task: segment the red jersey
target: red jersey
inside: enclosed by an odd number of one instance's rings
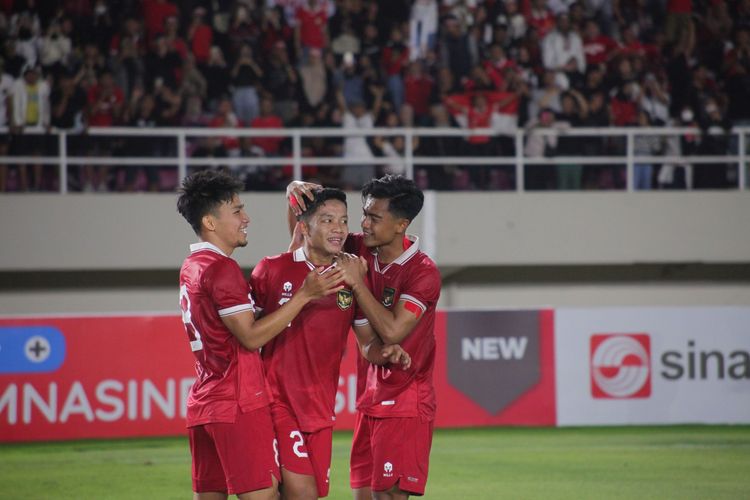
[[[416,76],[407,74],[404,79],[405,101],[412,106],[415,115],[422,116],[429,114],[430,108],[430,96],[435,82],[428,75]]]
[[[321,6],[317,9],[311,10],[306,7],[299,7],[296,11],[295,15],[300,31],[300,42],[302,46],[313,48],[325,48],[325,29],[327,25],[328,16],[325,7]]]
[[[283,140],[283,137],[258,137],[253,139],[253,143],[262,149],[267,154],[273,155],[278,154],[280,144]],[[267,116],[259,116],[253,119],[250,124],[251,128],[283,128],[283,123],[280,117],[272,115]]]
[[[275,403],[285,405],[293,412],[303,432],[314,432],[334,425],[335,417],[334,407],[341,361],[346,346],[347,336],[355,315],[355,307],[352,293],[348,290],[342,290],[337,293],[312,301],[306,305],[285,330],[262,348],[262,356],[269,384]],[[316,267],[306,259],[303,247],[292,253],[288,252],[261,260],[252,272],[251,283],[257,309],[267,314],[276,310],[293,296],[301,287],[307,274]]]
[[[609,56],[612,52],[618,48],[618,44],[612,39],[604,35],[600,35],[594,38],[584,38],[583,43],[583,49],[585,56],[587,65],[596,65],[606,63]]]
[[[189,427],[210,423],[231,423],[235,421],[238,408],[244,413],[268,405],[271,400],[265,382],[262,363],[259,352],[245,349],[222,322],[221,317],[254,310],[249,287],[237,262],[226,255],[218,247],[206,242],[191,245],[191,254],[185,260],[180,271],[180,304],[184,324],[196,362],[197,379],[190,391],[187,406],[187,422]]]
[[[112,126],[115,121],[115,108],[124,104],[124,93],[119,87],[115,86],[107,96],[102,98],[103,88],[97,84],[89,88],[87,95],[87,100],[90,107],[90,113],[88,117],[88,126],[101,126],[105,127]]]
[[[433,377],[435,357],[435,342],[434,329],[436,305],[440,295],[441,279],[435,263],[424,253],[419,250],[418,237],[408,236],[404,243],[409,245],[401,256],[388,265],[378,263],[377,255],[364,245],[362,233],[350,234],[347,243],[347,250],[366,258],[368,265],[368,278],[373,295],[387,308],[392,310],[399,301],[406,301],[419,308],[422,314],[417,324],[412,331],[399,345],[411,356],[412,366],[407,370],[396,367],[392,370],[387,366],[377,366],[369,363],[362,357],[358,358],[358,391],[357,409],[367,415],[375,417],[422,417],[430,420],[434,418],[436,405]],[[365,324],[369,321],[359,312],[356,324]]]
[[[154,0],[145,0],[143,3],[143,14],[144,24],[151,39],[155,34],[163,32],[164,21],[170,16],[179,17],[179,11],[175,4],[168,2],[161,2]]]

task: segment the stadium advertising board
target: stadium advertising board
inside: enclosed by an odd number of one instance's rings
[[[435,380],[438,399],[438,412],[436,424],[443,427],[489,425],[555,425],[553,310],[485,311],[463,311],[453,310],[441,313],[436,327],[437,353]]]
[[[140,316],[136,317],[87,317],[0,319],[0,441],[20,441],[139,436],[171,435],[185,433],[185,416],[186,394],[194,379],[193,359],[184,337],[183,327],[179,316]]]
[[[185,434],[185,398],[194,379],[193,360],[180,316],[0,318],[0,438],[1,442]],[[440,312],[436,317],[436,351],[435,380],[438,403],[437,425],[444,427],[508,424],[531,425],[555,425],[551,311],[509,312]],[[335,405],[338,429],[353,429],[356,398],[356,342],[351,338],[343,361]],[[460,356],[449,356],[455,345],[461,346]]]
[[[661,424],[700,423],[750,423],[750,308],[619,308],[614,309],[557,309],[555,315],[555,337],[558,425]]]

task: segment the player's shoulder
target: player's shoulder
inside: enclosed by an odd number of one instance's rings
[[[364,245],[364,235],[360,231],[355,233],[349,233],[345,242],[344,247],[344,251],[354,254],[359,255],[363,255],[363,251],[367,248]]]
[[[440,276],[437,264],[425,253],[419,250],[412,258],[407,261],[407,266],[412,273],[424,276],[427,275],[435,275],[439,280]]]
[[[294,261],[292,252],[286,252],[275,255],[269,256],[264,257],[258,264],[271,268],[276,268],[286,266],[290,263]]]

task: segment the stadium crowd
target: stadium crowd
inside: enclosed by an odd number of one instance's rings
[[[412,143],[415,156],[514,156],[513,130],[521,126],[528,132],[524,152],[528,158],[576,155],[624,155],[625,139],[541,134],[541,128],[692,125],[711,133],[636,137],[635,155],[723,155],[737,150],[728,132],[733,125],[750,125],[750,0],[225,0],[172,2],[168,0],[0,0],[0,128],[0,154],[30,157],[29,165],[0,164],[0,190],[57,190],[57,165],[33,165],[32,157],[57,154],[57,141],[47,133],[52,127],[69,131],[68,153],[77,156],[177,156],[175,138],[86,136],[86,127],[347,127],[393,126],[495,128],[500,136],[424,137]],[[404,137],[310,137],[302,140],[303,157],[371,157],[380,164],[344,167],[306,166],[305,179],[353,190],[377,174],[404,172]],[[72,191],[172,191],[176,185],[175,168],[92,165],[69,166]],[[638,164],[635,171],[637,188],[725,188],[737,185],[737,165],[720,163],[694,165]],[[525,177],[526,189],[606,189],[624,186],[623,165],[528,165]],[[435,165],[415,168],[415,178],[422,189],[513,189],[515,182],[512,166]],[[193,157],[290,157],[292,140],[272,137],[248,139],[230,136],[190,139],[187,154]],[[283,189],[290,179],[291,167],[231,166],[251,190]]]

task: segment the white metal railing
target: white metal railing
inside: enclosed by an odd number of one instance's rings
[[[57,137],[57,154],[50,156],[0,156],[0,164],[30,164],[59,165],[60,193],[68,192],[68,166],[89,164],[127,166],[176,166],[179,180],[186,177],[188,166],[288,166],[291,162],[294,179],[302,179],[302,166],[309,165],[342,166],[357,165],[386,165],[394,162],[394,158],[308,157],[302,156],[302,139],[312,137],[382,137],[403,136],[405,140],[404,162],[407,176],[412,178],[415,165],[497,166],[510,165],[515,167],[516,191],[524,192],[524,171],[527,166],[558,164],[596,165],[607,164],[626,165],[626,191],[634,191],[634,166],[639,163],[685,165],[721,163],[738,165],[737,189],[746,189],[748,156],[746,149],[750,127],[735,127],[728,131],[736,152],[731,154],[684,156],[679,154],[657,155],[635,155],[634,150],[636,136],[659,136],[673,140],[684,134],[702,134],[700,129],[688,127],[649,127],[561,128],[535,129],[533,133],[563,137],[625,137],[625,155],[530,157],[524,156],[524,146],[530,131],[520,128],[510,133],[500,133],[492,129],[431,128],[384,128],[354,129],[332,128],[292,128],[270,129],[236,128],[193,128],[165,127],[161,128],[91,127],[83,134],[54,129],[49,133]],[[72,156],[68,155],[68,137],[170,137],[176,139],[176,155],[153,157],[118,157]],[[224,157],[196,158],[188,156],[187,139],[209,137],[292,137],[292,153],[290,157]],[[489,157],[440,157],[415,155],[412,139],[416,137],[467,137],[474,135],[514,137],[515,154],[511,156]],[[7,129],[0,128],[0,133],[7,133]],[[37,130],[28,133],[39,135]]]

